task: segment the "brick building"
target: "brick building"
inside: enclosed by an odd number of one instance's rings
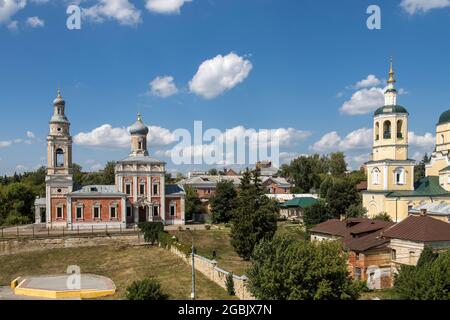
[[[65,114],[65,102],[58,91],[58,95],[53,104],[53,115],[50,121],[50,130],[47,140],[47,155],[48,159],[46,181],[46,199],[37,199],[35,203],[36,210],[35,223],[45,223],[53,227],[86,228],[124,227],[128,225],[146,221],[160,221],[166,224],[185,224],[185,196],[184,189],[179,185],[166,185],[165,180],[165,163],[150,156],[147,145],[147,137],[149,130],[143,123],[140,114],[137,120],[129,129],[131,137],[131,152],[128,157],[115,164],[115,185],[100,185],[86,186],[76,189],[73,182],[72,145],[72,138],[70,134],[70,123]]]

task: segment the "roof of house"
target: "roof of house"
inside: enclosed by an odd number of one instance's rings
[[[165,164],[165,162],[157,159],[150,156],[129,156],[117,162],[120,163],[140,163],[159,164]]]
[[[345,220],[331,219],[320,224],[310,230],[313,233],[327,234],[341,238],[342,243],[346,249],[354,251],[364,251],[373,248],[379,248],[387,245],[390,239],[383,238],[381,237],[382,231],[394,225],[395,223],[378,220],[373,220],[365,218],[350,218]]]
[[[121,192],[117,191],[115,185],[88,185],[70,193],[68,194],[71,196],[122,196],[126,196],[126,194]]]
[[[359,191],[367,190],[368,185],[367,181],[364,181],[360,182],[360,183],[356,185],[356,189]]]
[[[45,206],[46,204],[46,199],[45,197],[43,198],[36,198],[34,204],[38,206]]]
[[[420,242],[449,241],[450,241],[450,224],[431,217],[422,215],[418,216],[410,215],[399,223],[385,231],[383,234],[384,237],[398,239]]]
[[[169,184],[165,185],[165,194],[170,196],[179,195],[184,195],[185,193],[184,189],[179,185],[177,184]]]
[[[282,207],[300,207],[305,208],[310,207],[319,202],[316,198],[310,197],[298,197],[300,198],[295,198],[285,202],[286,203],[281,204]]]
[[[425,209],[429,214],[443,216],[450,216],[450,204],[437,202],[430,202],[432,203],[428,203],[417,206],[409,210],[409,213],[415,214],[419,214],[420,213]]]
[[[182,181],[181,184],[186,185],[190,185],[200,187],[215,187],[218,182],[223,181],[232,181],[235,186],[236,187],[240,185],[242,176],[240,175],[229,175],[231,176],[223,175],[196,175],[198,176],[193,176]],[[271,180],[281,187],[284,188],[288,188],[292,186],[285,178],[279,177],[272,177],[262,176],[261,180],[263,184],[270,180]]]
[[[389,193],[385,196],[390,198],[395,197],[414,197],[435,196],[433,197],[440,196],[450,196],[450,192],[447,191],[440,186],[439,181],[439,176],[429,176],[420,180],[415,186],[413,191],[395,191]]]

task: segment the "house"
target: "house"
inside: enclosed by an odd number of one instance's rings
[[[431,203],[427,203],[421,204],[416,207],[411,208],[409,211],[409,215],[419,215],[423,214],[424,210],[428,216],[448,223],[450,222],[450,204],[437,202],[433,202]]]
[[[280,205],[280,213],[281,217],[284,217],[288,219],[302,219],[304,209],[312,206],[318,203],[320,201],[314,197],[297,197],[299,198],[294,198],[281,204]]]
[[[419,258],[425,246],[428,246],[435,250],[441,250],[450,248],[450,224],[428,216],[424,210],[421,215],[410,215],[406,219],[383,232],[383,237],[389,239],[392,258],[392,262],[393,272],[395,272],[398,266],[403,264],[410,265],[416,265]]]
[[[348,269],[351,276],[357,280],[366,281],[369,288],[376,289],[391,287],[391,257],[388,239],[382,237],[382,232],[392,226],[395,223],[363,218],[351,218],[344,220],[332,219],[322,223],[311,229],[311,241],[336,240],[340,240],[348,256]]]

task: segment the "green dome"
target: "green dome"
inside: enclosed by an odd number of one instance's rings
[[[450,110],[448,110],[444,112],[440,115],[438,125],[450,122]]]
[[[398,105],[387,105],[389,106],[384,106],[380,108],[379,108],[375,111],[374,116],[380,115],[383,114],[402,113],[404,113],[408,114],[408,112],[405,107]]]

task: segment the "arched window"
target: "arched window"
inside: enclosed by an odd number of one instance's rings
[[[383,129],[383,138],[386,139],[390,139],[391,137],[391,122],[388,120],[384,122]]]
[[[372,184],[375,185],[379,185],[380,183],[380,170],[378,168],[374,168],[372,171]]]
[[[379,122],[376,122],[375,127],[375,140],[378,141],[380,136],[380,127]]]
[[[445,143],[444,134],[441,134],[440,139],[440,144],[444,144]]]
[[[56,167],[64,167],[64,151],[60,148],[59,147],[56,151]]]
[[[402,129],[403,125],[403,121],[402,120],[398,120],[397,123],[397,137],[398,139],[402,139],[403,137]]]
[[[398,168],[394,171],[395,183],[398,185],[404,185],[405,183],[405,169],[403,168]]]

